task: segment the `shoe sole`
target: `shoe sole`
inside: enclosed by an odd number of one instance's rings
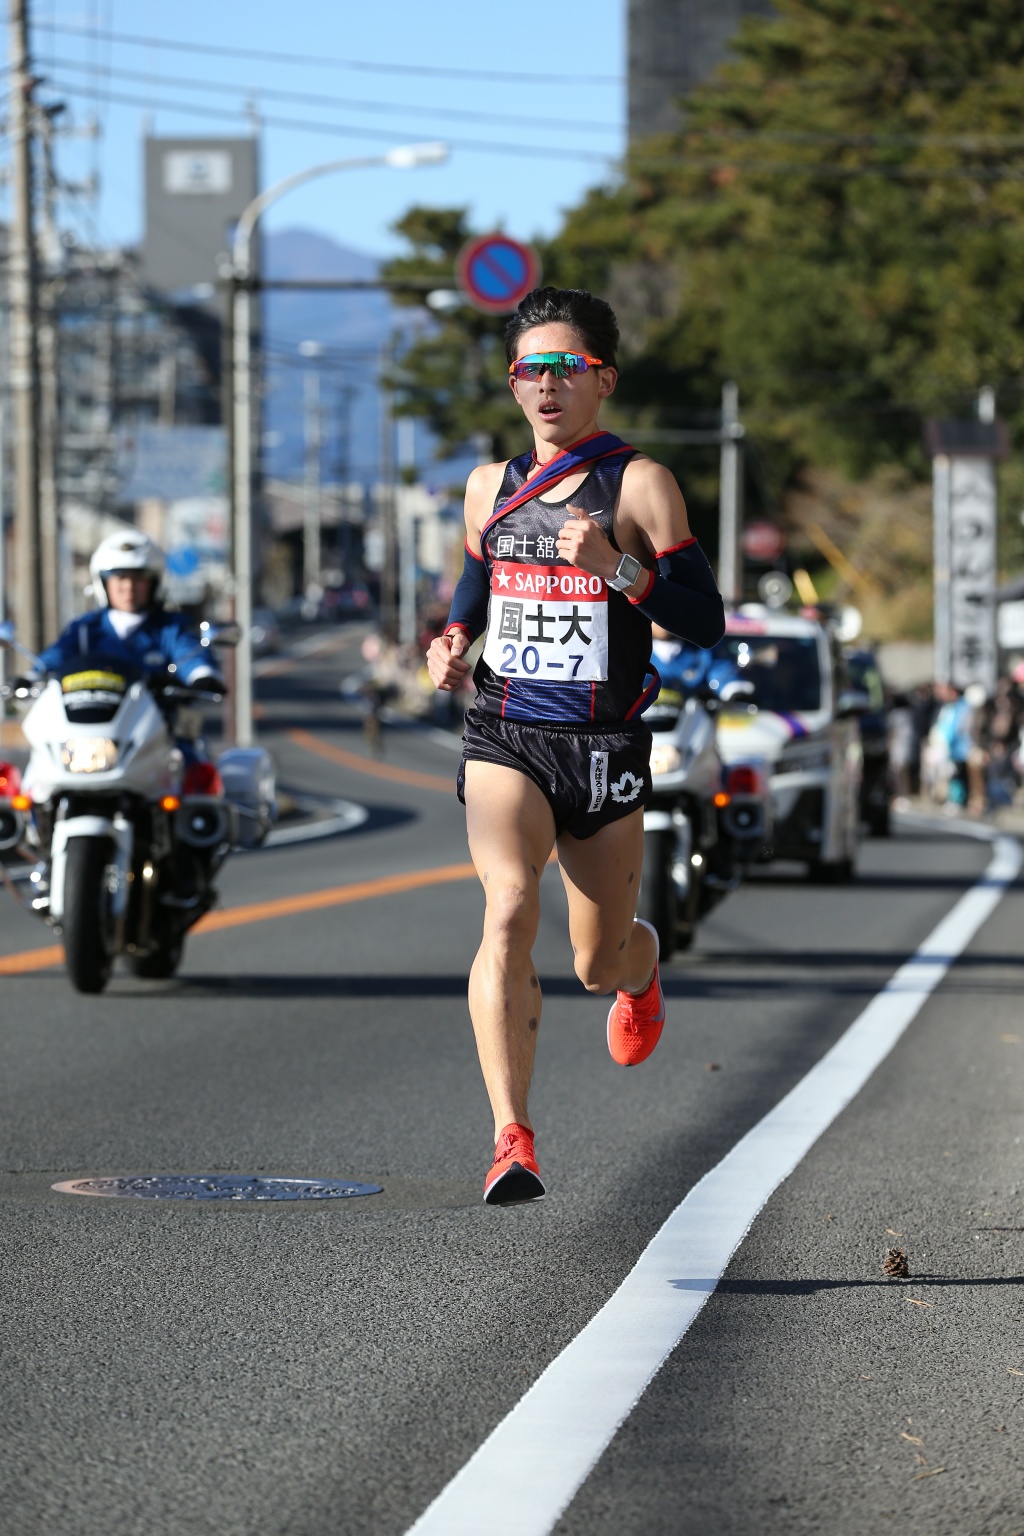
[[[539,1176],[526,1169],[517,1162],[513,1162],[485,1191],[484,1202],[490,1205],[499,1206],[530,1202],[543,1199],[546,1193],[545,1187]]]
[[[606,1029],[606,1035],[609,1051],[615,1064],[628,1067],[642,1064],[650,1057],[660,1040],[660,1033],[651,1051],[637,1062],[619,1063],[612,1052],[611,1045],[612,1017],[617,1003],[613,1002],[608,1013]],[[656,975],[660,962],[660,942],[656,929],[644,919],[636,918],[633,920],[647,929],[655,939],[656,951]],[[661,1001],[661,1013],[659,1018],[651,1023],[664,1025],[665,1017],[665,1001],[658,973],[658,988]]]

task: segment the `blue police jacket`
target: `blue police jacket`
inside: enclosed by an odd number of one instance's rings
[[[157,607],[150,610],[132,633],[122,640],[113,627],[107,609],[95,610],[72,621],[54,644],[42,652],[41,659],[46,671],[56,671],[73,664],[79,658],[99,654],[115,659],[123,659],[149,671],[161,671],[173,664],[181,681],[187,685],[206,673],[219,680],[219,673],[209,652],[190,629],[184,617]]]

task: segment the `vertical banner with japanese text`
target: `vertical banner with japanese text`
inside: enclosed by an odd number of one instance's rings
[[[994,594],[996,582],[996,494],[995,465],[991,457],[952,455],[949,464],[948,515],[949,558],[949,634],[950,680],[958,689],[979,682],[990,696],[994,689],[997,676],[997,661]]]

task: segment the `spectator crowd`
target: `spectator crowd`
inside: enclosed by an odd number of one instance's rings
[[[897,806],[919,795],[950,808],[960,807],[978,815],[1018,803],[1024,782],[1024,688],[1024,667],[1018,667],[1013,675],[1000,678],[990,698],[981,684],[972,684],[962,691],[947,683],[923,684],[911,691],[893,695],[888,718],[889,756],[893,790]]]

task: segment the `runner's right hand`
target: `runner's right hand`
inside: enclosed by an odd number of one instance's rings
[[[470,648],[470,642],[463,630],[453,630],[450,634],[437,637],[432,641],[426,656],[427,670],[436,689],[453,692],[462,684],[470,670],[469,664],[460,658]]]

